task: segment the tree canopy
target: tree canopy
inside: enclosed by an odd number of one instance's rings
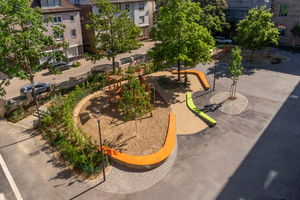
[[[48,52],[44,52],[43,49],[61,46],[65,49],[68,49],[68,44],[63,39],[60,43],[56,43],[56,38],[64,32],[65,25],[61,24],[51,25],[53,33],[50,37],[44,34],[49,31],[46,26],[50,23],[54,23],[53,16],[44,17],[41,10],[37,7],[33,9],[31,8],[28,0],[10,0],[8,1],[0,1],[0,59],[0,71],[6,74],[11,79],[14,77],[24,80],[28,80],[33,81],[35,73],[40,71],[49,64],[50,60],[54,58],[62,60],[66,59],[63,55],[62,51]],[[10,84],[9,80],[4,79],[0,85],[0,95],[3,96],[6,94],[4,87]],[[50,64],[48,68],[52,68],[52,73],[60,73],[58,69],[54,70]],[[39,62],[39,58],[47,58],[43,64]]]
[[[141,118],[145,116],[153,110],[153,108],[150,103],[150,97],[151,91],[148,93],[145,92],[145,85],[141,84],[140,80],[136,79],[138,78],[132,74],[129,78],[129,83],[128,87],[124,86],[123,87],[123,92],[122,96],[123,100],[120,100],[119,106],[123,112],[124,114],[124,120],[128,121],[129,120],[134,119],[136,122],[136,136],[138,136],[137,119],[137,118]]]
[[[270,13],[270,9],[265,10],[266,6],[262,6],[259,10],[258,7],[250,9],[247,17],[246,15],[246,19],[241,20],[237,25],[238,36],[234,38],[237,42],[241,44],[244,48],[253,50],[252,52],[250,60],[252,60],[252,55],[255,48],[259,50],[263,47],[273,43],[277,44],[279,37],[278,35],[279,33],[273,22],[271,22],[272,13]]]
[[[211,60],[210,50],[215,44],[213,38],[205,27],[196,23],[202,20],[203,12],[198,3],[193,3],[188,0],[170,0],[168,7],[161,7],[158,13],[159,22],[157,20],[157,26],[152,28],[151,35],[153,41],[160,41],[159,43],[155,43],[155,47],[151,50],[148,51],[148,55],[154,59],[160,61],[165,60],[167,61],[166,65],[178,64],[178,70],[180,70],[180,65],[181,61],[185,66],[193,67],[199,63],[205,63]],[[178,80],[180,80],[180,74],[178,74]]]
[[[230,24],[226,21],[225,14],[225,12],[227,9],[228,8],[226,0],[192,0],[195,2],[199,2],[200,4],[200,6],[204,11],[207,16],[213,19],[214,24],[211,28],[212,33],[216,32],[217,31],[222,31],[222,29],[228,29],[230,28]],[[209,27],[206,28],[210,29]]]
[[[133,49],[139,48],[142,44],[137,41],[136,37],[141,34],[142,30],[138,27],[130,20],[128,11],[122,13],[118,6],[113,5],[107,0],[100,0],[96,1],[92,0],[93,4],[99,9],[98,14],[90,13],[89,16],[92,22],[86,25],[87,29],[93,31],[95,35],[92,35],[93,43],[96,49],[96,54],[92,55],[86,54],[86,59],[95,62],[105,57],[110,60],[112,59],[113,69],[115,73],[115,58],[119,53],[124,52],[129,52]]]

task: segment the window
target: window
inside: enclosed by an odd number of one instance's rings
[[[280,8],[280,11],[279,16],[287,16],[289,5],[287,4],[282,4]]]
[[[54,0],[48,0],[48,6],[50,7],[54,7]]]
[[[143,3],[139,3],[139,11],[144,11],[144,3],[142,2]]]
[[[72,29],[71,31],[71,35],[72,37],[76,37],[76,29]]]
[[[74,16],[74,14],[70,14],[69,16],[70,20],[70,22],[74,22],[75,21]]]
[[[57,24],[58,23],[62,23],[62,19],[61,16],[55,16],[54,19],[54,23]]]
[[[279,34],[279,36],[284,36],[285,34],[286,27],[283,25],[278,25],[277,30],[278,28]]]
[[[60,6],[60,0],[55,0],[55,6]]]
[[[41,6],[43,7],[47,7],[48,5],[47,0],[41,0]]]
[[[41,6],[42,8],[47,7],[52,7],[57,6],[55,7],[60,7],[60,0],[41,0]]]
[[[61,35],[57,35],[57,40],[60,40],[64,38],[64,34],[62,33]]]
[[[145,31],[146,29],[145,28],[141,28],[142,30],[141,34],[139,35],[141,36],[145,36]]]
[[[144,23],[144,16],[140,16],[139,18],[139,22],[140,24]]]
[[[125,10],[129,12],[130,12],[130,4],[125,4]]]
[[[76,57],[77,55],[77,47],[73,47],[71,48],[67,51],[68,55],[68,58]]]

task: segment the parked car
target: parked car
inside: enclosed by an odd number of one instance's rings
[[[57,68],[61,71],[66,70],[72,68],[72,64],[71,63],[67,63],[61,62],[63,63],[58,63],[51,65],[55,68]],[[51,72],[51,69],[48,68],[49,72]]]
[[[41,83],[35,82],[37,83],[34,83],[35,90],[37,94],[48,91],[50,91],[50,89],[51,83]],[[32,88],[31,84],[30,84],[23,86],[20,90],[20,94],[22,97],[26,97],[26,93],[28,92],[32,92]]]
[[[215,39],[216,43],[223,44],[231,44],[232,42],[232,40],[230,39],[228,39],[222,36],[216,36],[215,38],[214,36],[214,41]]]

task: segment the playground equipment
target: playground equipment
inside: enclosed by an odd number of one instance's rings
[[[109,94],[109,98],[110,104],[111,106],[111,101],[112,93],[110,83],[110,79],[114,80],[113,81],[113,94],[115,106],[115,110],[117,108],[116,105],[118,100],[124,99],[120,96],[122,95],[122,83],[121,81],[122,77],[118,75],[112,75],[110,76],[108,72],[107,76],[108,74],[108,82]],[[117,87],[116,85],[117,82]]]
[[[123,78],[119,75],[109,75],[109,72],[107,75],[108,80],[109,98],[110,106],[112,102],[112,98],[114,99],[115,109],[117,109],[117,104],[119,100],[123,100],[122,93],[122,84],[121,79]],[[143,68],[139,68],[134,71],[137,72],[138,72],[138,78],[140,81],[141,85],[145,86],[146,92],[149,96],[150,94],[150,86],[148,82],[148,78],[145,80],[141,75],[139,70]],[[110,84],[110,80],[113,80],[113,91]],[[154,107],[155,105],[155,89],[156,88],[152,87],[154,91]],[[129,74],[128,76],[128,86],[129,84]],[[149,102],[150,104],[150,101]],[[152,113],[151,114],[152,116]]]

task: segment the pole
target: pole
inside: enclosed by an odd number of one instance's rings
[[[39,108],[37,100],[36,91],[35,90],[34,83],[35,82],[31,81],[32,86],[32,90],[34,97],[35,102],[37,110],[39,121],[40,130],[43,131],[42,129],[42,125],[41,121]]]
[[[98,124],[99,132],[100,141],[100,145],[101,153],[102,163],[103,177],[104,181],[106,180],[105,175],[105,165],[103,155],[102,141],[101,134],[100,123],[100,119],[97,120]],[[100,111],[96,111],[96,112],[99,116],[100,118]]]
[[[217,52],[216,55],[215,64],[214,77],[213,88],[213,92],[215,90],[215,86],[216,72],[216,61],[218,57],[218,48],[216,48]]]

